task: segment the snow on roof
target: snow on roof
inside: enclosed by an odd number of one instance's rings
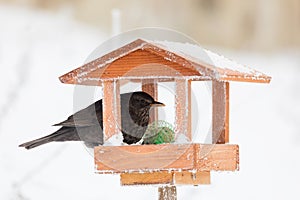
[[[177,63],[183,67],[189,67],[197,70],[204,77],[209,77],[212,79],[222,81],[243,81],[268,83],[272,78],[260,72],[237,63],[234,61],[205,49],[197,45],[186,43],[163,41],[155,41],[138,39],[130,43],[92,61],[60,77],[60,79],[63,83],[80,84],[97,84],[104,78],[100,77],[98,78],[92,77],[94,78],[89,77],[89,74],[98,69],[108,66],[115,61],[139,49],[148,51],[162,57],[166,60]],[[114,77],[120,79],[121,75]],[[196,77],[191,77],[189,78],[193,79]]]
[[[204,62],[207,64],[220,68],[224,69],[228,69],[245,73],[253,73],[256,71],[250,68],[249,68],[237,63],[234,61],[203,48],[197,45],[188,43],[173,42],[167,41],[153,41],[152,43],[166,47],[169,51],[176,53],[179,55],[181,55],[186,58],[189,58],[197,62]]]
[[[223,56],[203,48],[199,46],[194,44],[177,42],[163,41],[148,41],[148,42],[161,47],[169,51],[174,53],[202,66],[209,67],[213,70],[215,78],[221,80],[249,81],[254,82],[270,82],[271,77],[266,76],[262,73],[238,63]],[[200,72],[199,66],[194,65]]]

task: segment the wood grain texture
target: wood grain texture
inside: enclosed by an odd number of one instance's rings
[[[229,84],[230,83],[226,82],[213,81],[212,84],[212,104],[213,108],[212,115],[212,143],[222,144],[230,142],[229,141]]]
[[[161,200],[177,200],[177,191],[176,186],[163,186],[158,188],[158,197],[159,195],[158,199]]]
[[[120,94],[119,83],[114,81],[105,81],[102,83],[103,91],[103,127],[104,141],[108,140],[113,135],[118,133],[121,128],[121,123],[120,98]]]
[[[123,146],[100,146],[95,148],[95,160],[98,172],[100,173],[104,172],[122,173],[130,171],[131,172],[140,172],[141,169],[146,172],[153,171],[167,171],[170,169],[192,169],[194,164],[193,155],[194,154],[193,149],[194,149],[193,145],[168,145],[165,144],[161,145],[145,145]]]
[[[234,145],[222,144],[218,145],[214,144],[163,144],[161,145],[145,145],[123,146],[101,146],[95,147],[95,162],[97,173],[118,173],[139,172],[170,171],[184,171],[188,170],[205,171],[209,171],[213,170],[218,171],[233,171],[238,170],[239,162],[239,156],[238,145]]]
[[[173,184],[173,173],[172,173],[164,171],[162,172],[158,172],[134,173],[123,173],[120,175],[120,179],[121,185],[148,185],[167,184]]]
[[[226,86],[225,97],[225,133],[224,131],[225,137],[224,135],[225,141],[223,142],[228,143],[229,143],[229,129],[230,113],[230,83],[228,82],[224,82],[226,83],[225,88]]]
[[[264,83],[270,83],[271,77],[253,70],[251,71],[254,73],[245,73],[232,70],[219,68],[220,67],[207,64],[198,60],[194,60],[188,56],[178,55],[152,43],[138,39],[122,47],[71,71],[63,75],[59,78],[61,82],[71,84],[94,85],[98,86],[103,80],[112,78],[117,79],[124,76],[129,78],[140,77],[167,76],[180,77],[185,76],[186,79],[190,79],[189,76],[200,80],[203,78],[206,80],[231,81],[238,81]]]
[[[200,73],[194,69],[185,67],[185,68],[178,64],[167,60],[148,51],[144,50],[137,50],[117,60],[109,65],[105,68],[99,68],[93,71],[88,74],[89,78],[94,78],[109,79],[119,77],[144,77],[142,76],[151,77],[157,77],[162,76],[169,77],[192,76],[200,75]]]
[[[136,173],[138,172],[132,173],[123,173],[120,175],[120,179],[121,185],[175,185],[195,185],[210,184],[210,172],[203,171],[195,172],[194,173],[189,171],[176,172],[160,171],[161,172],[156,172]]]
[[[187,138],[188,138],[190,142],[192,140],[191,125],[191,81],[179,79],[176,79],[175,82],[175,135],[178,136],[178,134],[185,134]]]
[[[191,142],[193,140],[192,129],[192,83],[191,85],[192,81],[190,80],[188,80],[187,85],[188,89],[187,87],[188,94],[187,92],[187,109],[188,111],[187,116],[188,120],[187,129],[187,138],[189,138]]]
[[[193,173],[188,171],[184,171],[182,172],[174,172],[174,184],[177,185],[197,185],[210,184],[210,172],[208,171],[201,171]]]
[[[239,170],[239,146],[237,145],[221,144],[204,145],[200,144],[201,145],[195,145],[195,160],[196,166],[195,168],[199,171],[234,171]]]

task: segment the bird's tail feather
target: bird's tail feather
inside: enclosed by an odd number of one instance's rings
[[[51,134],[44,137],[39,138],[25,143],[19,145],[19,147],[23,147],[29,150],[30,149],[34,148],[41,145],[54,141],[56,141],[59,136],[65,132],[65,130],[59,129],[59,130]]]
[[[28,150],[41,145],[44,144],[51,142],[50,138],[48,139],[40,139],[42,138],[38,139],[24,143],[18,146],[21,147],[25,147],[27,150],[28,148]]]

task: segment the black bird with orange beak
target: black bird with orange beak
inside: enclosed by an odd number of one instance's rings
[[[41,138],[21,144],[19,147],[24,147],[27,149],[31,149],[38,146],[51,142],[79,141],[83,141],[90,147],[92,147],[103,144],[103,122],[102,99],[77,112],[70,116],[64,121],[54,125],[55,126],[63,126],[58,130],[51,134]],[[155,101],[149,94],[140,91],[140,92],[125,93],[120,95],[121,109],[121,131],[123,135],[123,142],[129,144],[133,144],[140,141],[145,133],[149,123],[149,112],[152,106],[164,106],[163,103]]]

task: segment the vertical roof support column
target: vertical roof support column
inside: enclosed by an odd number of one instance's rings
[[[180,134],[184,134],[189,140],[190,141],[192,140],[191,127],[191,82],[190,80],[180,79],[176,79],[175,82],[175,113],[175,133],[177,137],[179,133]]]
[[[142,82],[142,90],[150,95],[156,100],[158,99],[158,87],[157,80],[153,79],[143,79]],[[156,109],[155,107],[150,110],[150,119],[149,123],[151,123],[158,120],[158,114],[157,107]]]
[[[212,143],[222,144],[230,142],[229,141],[229,82],[212,81],[212,104],[213,108],[212,125]]]
[[[114,80],[110,80],[102,82],[103,92],[103,124],[104,142],[109,139],[113,135],[118,133],[121,129],[121,118],[120,97],[120,86],[119,81]]]

